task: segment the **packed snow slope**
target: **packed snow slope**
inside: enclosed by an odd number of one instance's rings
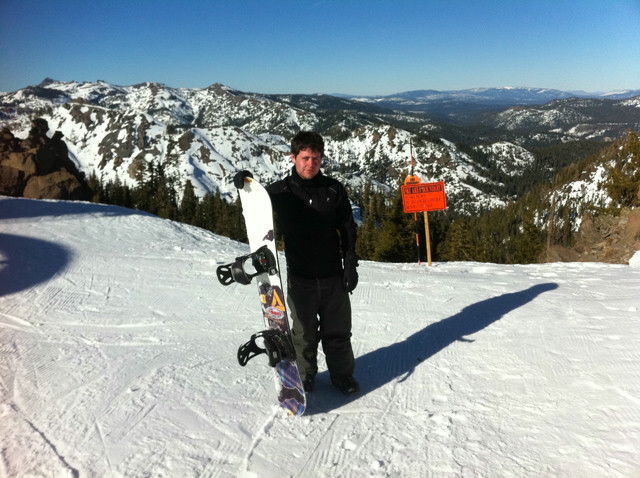
[[[257,293],[253,285],[224,287],[216,281],[215,267],[247,252],[247,246],[202,230],[131,210],[95,204],[0,198],[0,476],[154,477],[353,477],[376,476],[429,477],[640,477],[640,267],[589,263],[563,263],[521,266],[474,263],[394,264],[363,262],[360,267],[360,283],[352,297],[354,319],[353,340],[362,395],[348,400],[330,386],[324,363],[304,417],[288,419],[276,405],[273,380],[264,356],[241,368],[236,361],[236,348],[262,327]]]

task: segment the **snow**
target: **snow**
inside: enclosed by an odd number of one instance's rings
[[[640,97],[634,97],[622,102],[623,105],[628,106],[634,106],[640,108]]]
[[[241,369],[236,360],[236,348],[262,327],[257,294],[252,286],[220,286],[215,275],[216,266],[247,252],[247,246],[196,228],[130,210],[96,204],[0,198],[0,476],[184,477],[189,476],[296,477],[353,477],[372,476],[435,477],[640,476],[640,418],[640,270],[636,253],[631,266],[596,263],[557,263],[525,266],[459,262],[423,265],[361,262],[359,285],[352,297],[357,376],[364,392],[349,400],[330,387],[323,359],[316,389],[302,418],[287,418],[276,405],[272,377],[266,361],[257,358]]]

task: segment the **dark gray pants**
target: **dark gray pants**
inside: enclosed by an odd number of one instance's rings
[[[341,276],[322,279],[305,279],[289,276],[287,302],[293,325],[292,330],[293,343],[296,350],[298,366],[302,377],[316,374],[318,370],[317,361],[317,349],[320,341],[326,357],[327,366],[331,376],[354,375],[354,356],[351,344],[351,306],[349,296],[344,289]]]

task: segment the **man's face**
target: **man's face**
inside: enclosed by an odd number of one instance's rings
[[[306,148],[301,150],[297,156],[292,155],[292,160],[295,166],[296,171],[301,178],[305,179],[313,179],[318,174],[321,163],[321,153],[314,149]]]

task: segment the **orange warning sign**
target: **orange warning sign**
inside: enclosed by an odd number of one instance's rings
[[[405,180],[405,184],[401,188],[404,212],[409,213],[443,210],[447,208],[444,181],[429,183],[421,183],[417,176],[410,176]]]

